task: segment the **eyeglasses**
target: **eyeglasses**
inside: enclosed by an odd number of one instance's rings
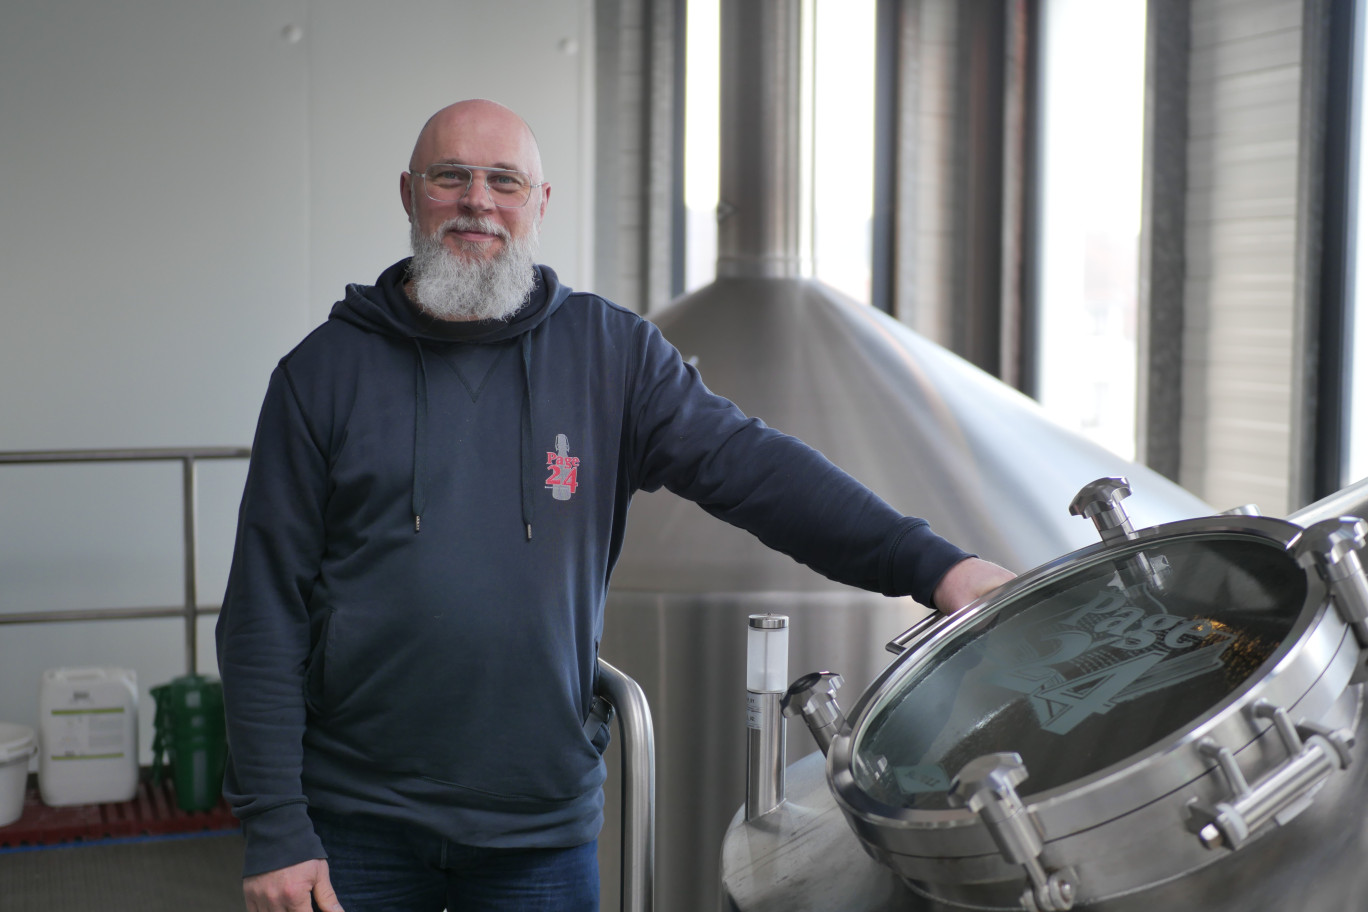
[[[533,183],[527,172],[505,169],[440,163],[432,165],[423,173],[408,172],[423,180],[426,195],[434,201],[448,203],[460,201],[472,187],[475,172],[482,172],[484,187],[495,206],[502,208],[521,208],[529,201],[532,188],[542,186],[544,182]]]

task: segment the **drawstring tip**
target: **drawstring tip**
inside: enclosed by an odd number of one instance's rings
[[[415,513],[414,520],[415,534],[420,533],[421,531],[421,516]]]
[[[530,541],[532,537],[532,527],[530,523],[526,525],[526,540]]]

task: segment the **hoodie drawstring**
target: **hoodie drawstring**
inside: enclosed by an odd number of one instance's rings
[[[524,384],[524,392],[520,419],[520,437],[521,515],[527,541],[531,540],[539,466],[534,451],[531,386],[531,355],[530,332],[519,337]],[[428,416],[428,382],[424,349],[419,339],[413,338],[416,351],[415,388],[415,413],[412,494],[411,506],[415,533],[421,532],[421,519],[426,499],[426,443]]]
[[[526,540],[530,542],[532,535],[532,520],[535,506],[536,484],[538,467],[533,451],[531,376],[531,331],[521,334],[520,345],[524,382],[524,396],[521,413],[520,451],[521,455],[521,496],[522,518],[526,531]]]
[[[415,534],[421,531],[421,517],[425,505],[427,413],[428,409],[428,384],[423,347],[419,339],[413,338],[417,354],[415,378],[415,413],[412,497],[411,506],[414,519]]]

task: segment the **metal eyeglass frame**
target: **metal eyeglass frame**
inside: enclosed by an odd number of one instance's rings
[[[432,201],[442,203],[453,203],[461,201],[475,185],[475,172],[484,172],[484,189],[496,207],[509,209],[524,208],[532,198],[532,190],[544,185],[545,181],[529,183],[527,196],[521,203],[514,205],[505,205],[498,202],[496,195],[489,187],[488,181],[490,174],[516,174],[526,176],[530,181],[530,174],[521,170],[482,166],[475,166],[457,163],[439,163],[429,166],[429,170],[436,165],[447,165],[454,168],[462,168],[471,172],[471,180],[464,192],[454,199],[441,199],[433,196],[427,184],[427,171],[418,172],[408,171],[410,175],[423,181],[425,195]]]

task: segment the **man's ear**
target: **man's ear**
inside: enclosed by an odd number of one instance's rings
[[[412,177],[408,171],[403,171],[400,176],[400,183],[401,201],[405,211],[410,221],[414,218],[412,196]]]

